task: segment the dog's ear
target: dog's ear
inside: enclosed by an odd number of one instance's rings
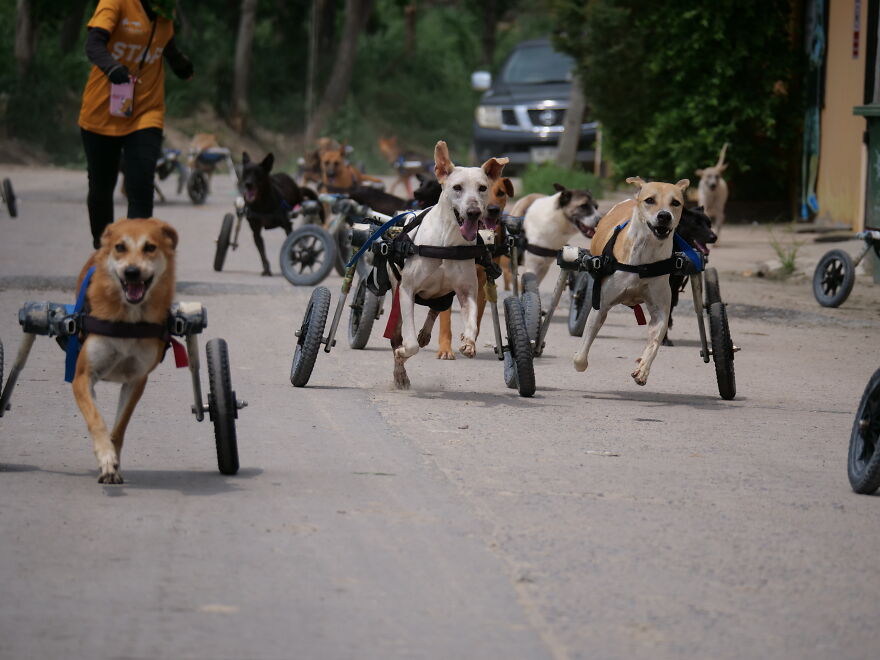
[[[687,190],[690,185],[690,179],[681,179],[675,184],[681,191],[684,196]]]
[[[702,169],[699,169],[695,170],[695,174],[699,177],[702,177],[704,172],[704,170]]]
[[[506,157],[499,158],[491,157],[482,165],[482,169],[487,176],[491,179],[497,179],[500,177],[504,167],[510,160]]]
[[[514,197],[515,193],[514,187],[510,178],[504,177],[502,180],[502,184],[506,192],[509,197]]]
[[[572,197],[572,192],[559,184],[554,184],[554,186],[559,192],[559,197],[558,204],[559,208],[563,208],[567,206],[570,202]]]
[[[630,184],[634,185],[639,189],[646,183],[641,177],[636,176],[634,177],[628,177],[625,181]]]
[[[718,168],[720,172],[724,172],[727,168],[728,167],[728,163],[724,163]]]
[[[170,245],[172,250],[176,250],[178,243],[178,234],[176,230],[170,225],[163,223],[161,230],[162,235],[166,238]]]
[[[266,156],[261,163],[261,168],[268,174],[272,169],[274,162],[274,156],[272,152],[269,152]]]
[[[564,192],[566,189],[564,185],[557,183],[553,183],[553,185],[554,189],[558,192]]]
[[[446,142],[441,140],[436,143],[434,156],[435,158],[435,174],[437,179],[440,184],[444,183],[447,177],[451,174],[455,167],[454,163],[450,159],[448,148]]]
[[[249,164],[251,161],[251,159],[248,153],[249,152],[243,151],[242,160],[242,164],[245,165]]]

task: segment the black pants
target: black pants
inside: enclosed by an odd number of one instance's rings
[[[124,157],[125,184],[128,200],[128,218],[150,218],[153,213],[153,190],[155,167],[161,151],[162,133],[159,128],[147,128],[122,136],[107,136],[81,129],[81,133],[88,166],[89,191],[88,196],[88,210],[94,247],[98,249],[103,231],[114,219],[113,196],[120,167],[120,156]]]

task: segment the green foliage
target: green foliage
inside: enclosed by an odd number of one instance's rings
[[[569,169],[551,163],[537,164],[532,163],[528,165],[522,176],[522,183],[516,195],[521,196],[533,193],[553,194],[554,190],[553,184],[558,183],[572,189],[586,189],[590,191],[597,197],[602,194],[602,182],[598,177],[581,169]]]
[[[768,228],[770,244],[776,253],[781,265],[780,275],[783,279],[789,277],[795,272],[797,255],[804,242],[793,239],[786,242],[782,241],[775,233],[772,228]]]
[[[576,58],[593,116],[603,124],[604,142],[620,178],[634,175],[662,180],[695,179],[695,170],[715,163],[722,144],[730,141],[728,179],[732,181],[738,197],[781,197],[786,187],[789,154],[797,139],[798,124],[789,118],[800,116],[800,100],[788,91],[796,88],[798,59],[790,33],[790,0],[724,0],[700,5],[684,0],[667,0],[661,9],[648,0],[549,0],[557,22],[557,45]]]

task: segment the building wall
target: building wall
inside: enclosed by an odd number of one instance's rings
[[[821,114],[820,161],[817,188],[820,221],[847,225],[859,230],[863,224],[863,162],[862,135],[866,128],[865,118],[853,115],[853,107],[863,103],[865,66],[867,41],[867,20],[868,0],[861,0],[860,32],[858,58],[853,58],[853,35],[857,0],[829,0],[828,5],[828,24],[825,92],[825,106]]]

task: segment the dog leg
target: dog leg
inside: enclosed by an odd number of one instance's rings
[[[588,368],[588,355],[591,345],[595,339],[600,329],[606,320],[609,309],[601,304],[599,311],[593,310],[588,318],[584,333],[581,347],[574,357],[574,366],[577,371],[582,372]]]
[[[486,298],[485,287],[487,279],[487,276],[484,268],[481,267],[477,269],[477,321],[475,338],[479,336],[482,318],[484,313],[486,302]]]
[[[435,310],[429,308],[424,324],[417,337],[419,346],[424,348],[430,341],[433,327],[436,319],[439,313]]]
[[[510,257],[499,257],[497,260],[502,269],[503,283],[503,287],[505,291],[511,290],[512,278],[510,264]]]
[[[418,353],[420,347],[418,341],[415,330],[414,311],[414,298],[409,289],[401,284],[399,287],[399,297],[401,316],[401,331],[402,345],[395,349],[395,354],[405,358],[409,358]]]
[[[271,276],[271,269],[265,253],[265,245],[261,235],[261,228],[252,226],[253,235],[255,244],[258,250],[263,267],[262,276]]]
[[[121,461],[121,455],[126,429],[134,410],[142,395],[147,382],[146,376],[137,381],[129,382],[123,384],[120,390],[116,419],[110,437],[116,451],[118,461]]]
[[[465,320],[465,328],[460,338],[462,343],[458,350],[464,355],[469,358],[474,358],[476,351],[476,342],[477,310],[476,301],[472,298],[470,287],[461,287],[455,290],[460,303],[462,316]]]
[[[437,353],[437,359],[448,360],[454,360],[455,356],[451,344],[452,339],[451,322],[452,313],[450,309],[440,313],[440,332],[438,341],[439,345]]]
[[[72,386],[75,399],[86,422],[88,429],[93,441],[93,450],[97,460],[100,473],[98,483],[119,484],[124,482],[118,471],[119,459],[106,425],[97,408],[94,399],[92,376],[88,368],[87,361],[81,352]]]
[[[403,342],[401,332],[401,327],[402,321],[398,321],[395,331],[390,341],[393,350],[394,362],[394,368],[393,373],[395,385],[398,389],[409,389],[410,383],[408,376],[405,369],[405,362],[407,358],[398,355],[398,350],[402,345]]]
[[[631,375],[638,385],[644,386],[647,381],[651,366],[657,354],[662,339],[667,331],[668,323],[668,306],[645,302],[651,316],[649,327],[649,340],[642,355],[637,361],[639,366]]]

